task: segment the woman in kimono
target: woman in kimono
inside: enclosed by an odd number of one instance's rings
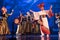
[[[50,31],[49,27],[48,20],[46,16],[50,17],[49,18],[53,16],[52,9],[52,5],[51,5],[49,10],[44,10],[44,3],[42,3],[37,6],[42,10],[38,12],[40,16],[40,30],[43,37],[45,33],[47,36],[48,37],[49,37]]]
[[[30,35],[31,31],[32,24],[31,21],[31,16],[29,12],[28,11],[26,17],[27,21],[26,19],[26,25],[25,29],[26,33],[29,33]]]
[[[22,34],[23,32],[22,23],[22,19],[23,17],[21,13],[20,16],[16,19],[15,20],[15,24],[17,24],[17,29],[16,34]]]
[[[41,36],[44,36],[44,34],[47,34],[47,37],[49,37],[50,31],[48,23],[48,20],[46,16],[50,17],[49,18],[53,16],[52,11],[52,7],[51,5],[49,10],[44,10],[44,3],[39,4],[38,7],[42,10],[38,12],[34,12],[37,13],[38,16],[35,17],[37,18],[37,17],[39,18],[38,21],[39,19],[38,23],[40,20],[40,26]],[[33,12],[35,11],[29,10]]]
[[[31,10],[29,11],[32,12],[34,17],[33,16],[33,21],[34,21],[32,25],[32,31],[34,31],[34,33],[39,33],[39,29],[40,25],[38,22],[39,20],[39,16],[38,12],[35,12]]]
[[[58,26],[58,27],[59,32],[58,30],[59,38],[60,40],[60,13],[55,13],[55,16],[57,20],[55,21]]]
[[[9,31],[7,20],[8,16],[12,15],[13,13],[13,9],[11,13],[12,14],[7,14],[7,9],[4,7],[2,7],[1,11],[2,9],[2,13],[3,20],[4,30],[3,28],[4,32],[3,34],[10,34],[10,29]]]

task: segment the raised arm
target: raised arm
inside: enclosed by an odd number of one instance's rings
[[[14,11],[13,8],[11,14],[7,14],[9,15],[12,15]]]
[[[49,10],[46,10],[47,14],[49,18],[53,16],[52,9],[52,5],[51,5]]]
[[[52,11],[52,4],[50,7],[50,11]]]
[[[52,12],[52,5],[51,5],[49,10],[46,10],[46,13]]]
[[[35,11],[30,10],[30,12],[34,13],[33,12]]]

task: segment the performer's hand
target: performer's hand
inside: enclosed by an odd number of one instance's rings
[[[50,7],[50,11],[52,8],[52,4]]]
[[[12,8],[12,12],[9,14],[7,15],[11,16],[13,14],[14,10]]]
[[[31,9],[30,11],[32,11]]]
[[[31,9],[30,12],[33,12]]]
[[[23,12],[19,11],[20,14],[23,14],[21,13]]]
[[[52,8],[52,4],[50,7]]]
[[[14,11],[12,8],[12,13]]]

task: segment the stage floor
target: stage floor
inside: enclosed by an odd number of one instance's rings
[[[41,35],[3,35],[1,36],[0,34],[0,40],[60,40],[60,37],[57,35],[49,35],[51,36],[47,38],[46,36],[41,37]]]

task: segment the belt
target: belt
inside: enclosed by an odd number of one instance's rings
[[[45,18],[47,16],[45,15],[41,15],[42,18]]]

